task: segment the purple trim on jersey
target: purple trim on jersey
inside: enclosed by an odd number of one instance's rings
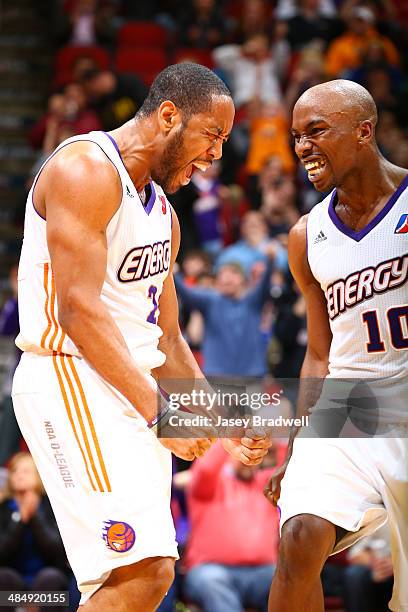
[[[154,185],[152,181],[150,181],[151,193],[148,201],[146,205],[142,204],[143,208],[149,216],[151,212],[156,199],[156,195]],[[111,141],[115,148],[117,152],[126,171],[127,170],[122,157],[118,146],[116,142],[112,136],[108,132],[103,132]]]
[[[32,199],[32,203],[35,213],[44,221],[46,221],[46,218],[41,215],[36,208],[34,204],[33,196]],[[34,195],[34,190],[32,193],[32,196]]]
[[[151,193],[151,194],[148,201],[146,205],[143,206],[143,208],[148,215],[149,215],[152,210],[153,207],[156,199],[156,195],[154,185],[152,181],[150,181]]]
[[[335,203],[337,199],[337,191],[334,189],[329,205],[328,212],[332,221],[339,231],[351,238],[357,242],[361,241],[369,232],[377,226],[388,213],[396,202],[401,194],[408,187],[408,175],[406,175],[399,186],[391,196],[385,205],[373,219],[363,228],[357,231],[351,229],[342,222],[335,211]]]
[[[123,164],[124,164],[123,159],[120,152],[119,148],[116,142],[112,136],[108,133],[107,132],[103,132],[111,141],[115,148]]]

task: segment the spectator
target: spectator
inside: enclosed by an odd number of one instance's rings
[[[198,310],[204,318],[204,334],[202,346],[203,370],[207,376],[220,377],[263,377],[266,373],[266,342],[261,330],[261,315],[263,307],[269,297],[270,271],[268,266],[262,277],[251,290],[242,267],[233,262],[220,265],[217,271],[214,288],[202,287],[188,287],[179,274],[175,276],[176,289],[183,305],[192,310]]]
[[[321,13],[321,4],[320,0],[300,0],[298,4],[298,12],[288,20],[288,40],[293,50],[299,50],[314,41],[320,41],[325,45],[342,32],[341,22],[333,16],[328,16]]]
[[[301,10],[300,3],[296,0],[278,0],[275,13],[276,18],[283,20],[287,20],[300,14]],[[319,0],[318,5],[318,11],[319,15],[330,18],[336,17],[337,13],[336,4],[333,0]]]
[[[62,591],[68,589],[69,573],[64,549],[50,504],[47,498],[33,461],[29,453],[19,453],[11,459],[9,466],[8,491],[7,497],[0,505],[0,590],[43,590]],[[61,611],[67,608],[57,607]]]
[[[402,163],[407,161],[407,155],[406,151],[407,147],[407,139],[403,131],[399,126],[396,117],[394,113],[386,110],[382,110],[384,111],[380,114],[377,132],[378,132],[378,140],[381,151],[388,155],[393,163]]]
[[[282,169],[284,173],[293,173],[295,166],[294,159],[289,144],[289,125],[287,116],[284,107],[277,103],[270,103],[266,104],[258,103],[253,103],[251,111],[249,148],[246,165],[246,170],[252,181],[256,180],[266,161],[275,155],[282,161]]]
[[[193,196],[195,190],[195,196],[192,202],[192,206],[194,222],[200,248],[201,248],[215,258],[223,248],[223,229],[221,223],[221,217],[223,201],[229,197],[229,192],[228,188],[222,185],[219,179],[220,167],[220,162],[214,161],[209,169],[204,173],[199,170],[195,171],[191,179],[192,188],[189,193]]]
[[[83,87],[77,83],[72,83],[65,86],[62,94],[55,94],[50,98],[47,112],[33,127],[31,131],[30,138],[31,143],[34,148],[42,148],[45,155],[47,157],[64,138],[60,135],[62,131],[64,137],[67,132],[71,135],[87,133],[91,131],[101,129],[101,123],[95,112],[87,107],[87,98]]]
[[[67,44],[80,46],[109,45],[114,42],[116,33],[114,25],[114,17],[113,4],[96,0],[74,0],[65,4],[66,12],[59,12],[55,23],[57,38],[61,44]]]
[[[390,89],[395,93],[400,93],[403,80],[403,76],[398,66],[392,65],[387,61],[384,47],[381,41],[373,40],[363,52],[362,63],[357,69],[346,71],[345,77],[358,83],[367,88],[369,84],[370,75],[377,70],[383,71],[388,75],[390,82]],[[375,102],[378,106],[378,101]]]
[[[271,19],[270,8],[265,0],[244,0],[242,3],[241,9],[238,21],[235,28],[234,37],[234,41],[239,44],[241,44],[253,36],[262,35],[269,37],[273,27]]]
[[[229,458],[219,442],[201,458],[195,462],[191,470],[191,480],[187,491],[191,523],[191,530],[185,561],[187,572],[185,579],[185,592],[188,598],[200,605],[204,612],[240,612],[245,607],[255,608],[262,611],[267,610],[268,593],[277,557],[278,541],[278,512],[274,507],[268,506],[262,492],[273,469],[262,469],[262,466],[249,467]],[[279,464],[285,448],[276,445],[272,452],[277,453]]]
[[[191,4],[186,10],[180,21],[180,33],[179,37],[181,45],[191,47],[206,49],[210,49],[224,43],[226,32],[226,21],[225,16],[221,13],[214,0],[193,0]]]
[[[182,265],[185,286],[213,287],[214,282],[211,273],[211,260],[207,253],[196,250],[188,252],[183,260]],[[201,346],[204,334],[205,324],[202,314],[197,310],[192,310],[182,307],[180,310],[180,320],[184,335],[200,367],[202,366]]]
[[[117,74],[112,71],[106,70],[104,71],[95,70],[87,72],[83,77],[82,82],[84,89],[93,108],[97,113],[105,131],[109,131],[116,128],[124,122],[134,117],[136,112],[146,97],[147,89],[144,83],[135,74]]]
[[[201,277],[211,274],[211,259],[207,253],[197,249],[198,250],[193,250],[187,253],[182,262],[182,271],[184,275],[184,282],[190,286],[196,285]]]
[[[262,198],[261,211],[268,225],[270,236],[279,239],[286,247],[287,239],[287,235],[300,216],[296,204],[296,190],[293,177],[284,173],[265,186],[262,193]]]
[[[216,256],[221,247],[235,241],[239,233],[239,224],[241,218],[248,208],[244,193],[241,187],[235,184],[225,185],[222,181],[220,174],[221,167],[218,162],[213,162],[212,168],[207,170],[205,174],[195,171],[189,184],[184,188],[169,198],[176,210],[179,218],[181,229],[181,241],[179,255],[181,260],[192,251],[196,251],[198,247],[203,247],[210,254]]]
[[[286,106],[289,113],[293,110],[294,105],[296,101],[305,91],[311,87],[324,82],[327,78],[325,73],[324,60],[320,45],[312,44],[303,49],[298,57],[298,61],[289,81],[285,96]]]
[[[346,612],[385,612],[389,609],[387,603],[391,597],[393,584],[393,569],[390,551],[390,534],[386,524],[370,536],[365,537],[349,549],[348,556],[350,565],[346,568],[344,577]]]
[[[1,403],[0,416],[0,466],[3,466],[14,453],[18,451],[21,438],[21,434],[15,417],[11,397],[11,390],[13,374],[20,358],[21,352],[14,344],[14,355],[8,366],[4,384],[2,391],[3,398]],[[14,265],[10,270],[9,279],[12,294],[6,301],[0,314],[0,336],[7,337],[14,341],[18,333],[19,329],[17,294],[17,276],[18,266]]]
[[[258,99],[265,103],[281,102],[281,90],[277,74],[277,67],[270,49],[268,38],[262,34],[256,34],[248,38],[243,45],[226,45],[216,48],[213,52],[215,65],[226,73],[235,104],[238,109],[254,99]]]
[[[281,257],[279,246],[275,241],[270,241],[267,223],[262,213],[257,211],[249,211],[243,217],[241,223],[241,240],[223,250],[216,262],[217,268],[229,262],[236,262],[240,264],[247,278],[250,278],[255,266],[260,263],[266,264],[269,255]]]
[[[341,77],[346,70],[357,68],[362,62],[368,46],[374,41],[376,41],[383,46],[386,59],[391,65],[398,65],[399,61],[399,55],[395,46],[391,40],[378,32],[375,27],[375,15],[370,9],[364,6],[356,6],[351,10],[347,25],[348,29],[345,33],[334,40],[330,45],[327,52],[326,63],[326,72],[332,78]]]
[[[296,391],[298,387],[297,380],[299,376],[305,353],[307,341],[305,310],[305,303],[303,298],[299,293],[290,272],[275,271],[272,277],[271,293],[274,299],[275,313],[274,335],[272,341],[275,345],[273,348],[275,355],[273,366],[273,374],[276,378],[293,379],[293,381],[287,380],[285,386],[285,391],[290,399],[295,402]]]

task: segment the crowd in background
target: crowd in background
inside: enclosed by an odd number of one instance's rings
[[[347,78],[362,84],[371,92],[379,111],[377,140],[384,155],[398,165],[408,167],[408,9],[405,0],[151,0],[144,2],[128,0],[63,0],[49,3],[50,41],[56,48],[55,68],[44,115],[29,129],[29,142],[39,155],[27,181],[27,189],[47,156],[67,137],[95,130],[111,130],[135,116],[156,73],[170,63],[193,60],[212,68],[229,85],[236,107],[236,120],[230,139],[224,146],[223,158],[204,173],[196,170],[189,185],[170,197],[181,223],[182,239],[175,281],[180,300],[180,320],[185,336],[207,376],[262,380],[270,386],[276,378],[297,378],[306,346],[305,305],[291,277],[287,260],[287,231],[321,199],[294,157],[290,134],[291,109],[299,96],[309,87],[336,78]],[[184,473],[177,464],[173,508],[180,542],[187,550],[180,563],[177,580],[162,609],[170,610],[179,596],[212,612],[241,610],[243,605],[265,610],[267,593],[277,555],[278,532],[276,512],[262,496],[262,483],[280,461],[281,443],[275,444],[264,466],[252,470],[233,465],[218,446]],[[388,552],[376,556],[370,543],[326,566],[324,574],[325,594],[341,598],[348,611],[384,610],[393,577]],[[0,463],[5,466],[13,453],[21,447],[6,387],[1,412]],[[10,299],[4,304],[0,324],[1,335],[17,334],[15,269],[11,270]],[[20,559],[8,558],[0,536],[0,563],[27,581]],[[232,536],[226,536],[226,518],[220,534],[219,517],[228,515],[228,495],[240,521],[228,520]],[[0,504],[0,516],[10,521],[20,502],[8,492],[7,509]],[[69,581],[71,575],[58,558],[50,578]],[[25,535],[25,541],[38,564],[39,551],[33,552],[33,535]],[[37,501],[35,508],[44,518],[49,509]],[[269,549],[261,538],[268,532]],[[61,544],[55,540],[56,559]],[[214,544],[227,537],[222,548]],[[50,561],[45,554],[42,568]]]

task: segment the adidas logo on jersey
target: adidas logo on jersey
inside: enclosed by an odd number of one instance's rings
[[[126,195],[131,198],[134,198],[134,196],[131,192],[129,186],[126,185]]]
[[[317,236],[316,236],[314,240],[314,244],[317,244],[327,239],[327,235],[326,237],[325,235],[322,230],[321,230]]]

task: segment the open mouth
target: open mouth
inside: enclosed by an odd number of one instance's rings
[[[308,178],[311,182],[315,182],[319,180],[323,173],[326,167],[326,160],[322,158],[323,159],[317,159],[304,163],[304,166],[308,174]]]
[[[193,166],[203,172],[204,172],[209,168],[211,164],[208,162],[199,161],[195,161],[193,164]]]
[[[190,181],[193,173],[195,169],[197,169],[203,172],[204,172],[210,167],[211,163],[202,161],[193,161],[187,168],[185,172],[185,176],[183,180],[182,181],[182,185],[187,185]]]

